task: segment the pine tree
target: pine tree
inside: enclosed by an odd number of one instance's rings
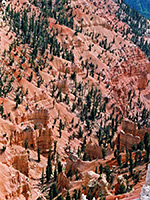
[[[149,135],[146,131],[144,138],[145,150],[147,151],[149,140]]]
[[[76,108],[76,104],[73,102],[72,108],[72,112],[74,112]]]
[[[104,169],[105,169],[105,170],[107,181],[109,181],[110,175],[110,169],[108,163],[107,164]]]
[[[54,175],[54,179],[56,182],[57,178],[57,169],[55,165]]]
[[[134,167],[136,167],[137,166],[137,162],[138,152],[136,152],[135,157]]]
[[[26,138],[25,140],[25,149],[29,148],[28,147],[28,143]]]
[[[66,200],[71,200],[70,195],[68,190],[67,193]]]
[[[51,188],[53,192],[53,198],[55,198],[58,194],[58,192],[57,187],[55,183],[53,183],[51,187]]]
[[[38,156],[38,162],[40,162],[40,150],[39,146],[37,150]]]
[[[50,179],[50,177],[52,173],[52,169],[51,158],[51,149],[49,149],[48,158],[48,160],[46,170],[46,175],[47,183]]]
[[[77,197],[77,190],[75,188],[74,191],[73,197],[75,200],[79,199]]]
[[[96,165],[95,173],[97,173],[97,167]]]
[[[58,174],[62,172],[62,166],[60,160],[58,163]]]
[[[149,144],[146,150],[146,161],[148,164],[149,160],[150,150],[150,146]]]
[[[47,166],[46,169],[46,175],[47,183],[50,179],[50,173],[49,166]]]
[[[60,130],[59,130],[59,137],[60,139],[62,135],[62,131]]]
[[[56,153],[57,145],[57,141],[55,139],[54,144],[54,156]]]
[[[67,174],[67,178],[68,177],[72,178],[73,174],[72,166],[71,166]]]
[[[84,152],[83,159],[83,161],[86,161],[87,159],[87,154],[88,153]]]
[[[79,128],[79,133],[78,131],[79,138],[82,138],[83,134],[83,132],[81,128],[81,125]]]
[[[102,154],[104,161],[106,156],[106,151],[104,147],[102,150]]]
[[[100,174],[104,173],[103,172],[103,168],[102,164],[100,164],[99,169]]]
[[[137,161],[141,162],[142,158],[142,153],[140,149],[139,152],[139,160]]]
[[[63,125],[62,120],[63,119],[60,119],[59,128],[59,138],[61,138]]]
[[[52,0],[48,0],[48,5],[51,9],[52,7]]]
[[[79,188],[78,193],[78,199],[82,198],[81,197],[81,190]]]
[[[121,160],[121,156],[120,153],[117,157],[117,161],[119,166],[121,166],[122,162]]]
[[[53,200],[53,190],[54,189],[50,188],[49,193],[49,199],[52,200]]]
[[[42,170],[42,175],[41,180],[42,186],[44,183],[44,167]]]
[[[47,165],[50,166],[51,164],[51,148],[49,148],[48,156],[48,160]]]
[[[130,165],[129,170],[131,175],[133,175],[133,164],[132,153],[130,151]]]
[[[61,195],[60,195],[55,199],[58,200],[64,200],[63,196]]]

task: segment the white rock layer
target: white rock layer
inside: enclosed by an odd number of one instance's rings
[[[143,185],[140,196],[140,200],[150,200],[150,163],[148,166],[148,170],[147,171],[145,184]]]

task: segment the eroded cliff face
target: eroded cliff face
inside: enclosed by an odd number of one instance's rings
[[[25,142],[26,139],[29,147],[30,148],[36,150],[37,150],[38,146],[40,148],[42,152],[48,152],[49,148],[53,149],[53,141],[54,141],[53,137],[52,128],[49,127],[49,114],[48,110],[41,107],[42,108],[36,109],[34,110],[36,111],[32,111],[26,116],[27,117],[23,116],[21,121],[22,127],[18,127],[21,129],[13,131],[10,137],[10,145],[16,144],[19,145],[24,146]],[[33,126],[34,124],[34,128]]]
[[[142,115],[141,112],[144,108],[149,108],[150,102],[150,64],[144,53],[131,40],[132,33],[126,38],[122,32],[123,26],[127,31],[128,25],[116,19],[115,12],[118,5],[111,1],[92,2],[83,0],[78,0],[69,2],[74,18],[74,24],[73,29],[63,25],[53,18],[47,17],[48,22],[47,29],[49,34],[56,38],[51,39],[51,43],[58,41],[57,48],[61,47],[60,53],[55,49],[49,53],[50,45],[42,56],[40,49],[34,62],[32,63],[31,53],[33,49],[34,44],[25,43],[21,41],[17,44],[17,35],[14,30],[10,30],[10,25],[8,21],[1,24],[0,33],[0,60],[2,79],[0,98],[0,164],[1,172],[0,177],[1,195],[2,199],[35,199],[39,197],[44,198],[44,194],[48,199],[48,192],[41,194],[40,190],[41,186],[40,177],[44,168],[44,175],[46,175],[46,169],[48,152],[51,148],[53,174],[50,180],[53,182],[54,171],[58,158],[63,164],[63,171],[58,176],[58,182],[57,187],[65,197],[68,189],[72,196],[74,189],[79,189],[83,184],[86,188],[80,192],[88,196],[88,191],[94,190],[92,194],[97,199],[103,189],[105,195],[111,199],[115,198],[115,189],[111,189],[107,180],[104,174],[100,175],[99,166],[101,163],[104,167],[108,162],[115,176],[113,186],[116,186],[116,191],[122,185],[121,181],[117,183],[117,178],[123,170],[119,170],[117,162],[112,160],[114,157],[114,151],[117,147],[118,141],[118,136],[120,136],[120,147],[126,147],[131,151],[133,144],[138,144],[143,138],[145,132],[149,131],[148,127],[143,127],[139,130],[133,118],[139,112],[138,117]],[[35,12],[37,19],[39,13],[43,12],[39,7],[25,0],[19,2],[15,1],[5,3],[9,4],[22,14],[21,9],[26,9],[28,18],[33,20],[31,15]],[[71,167],[74,174],[72,179],[66,176]],[[40,147],[41,159],[38,163],[38,156],[36,152]],[[125,159],[125,152],[122,152],[122,163]],[[5,90],[10,87],[12,89],[5,95]],[[128,98],[128,95],[131,90],[132,100]],[[105,160],[103,159],[103,150],[105,150]],[[51,183],[45,183],[49,189]],[[25,143],[29,147],[25,151]],[[118,25],[118,31],[114,30]],[[11,59],[15,61],[12,64]],[[77,171],[77,177],[74,176]],[[112,169],[113,164],[115,170]]]
[[[29,156],[27,152],[21,152],[21,154],[14,156],[13,160],[14,158],[14,160],[12,164],[13,167],[18,170],[22,173],[26,175],[27,176],[29,176],[29,163],[28,156]]]
[[[86,151],[87,155],[90,155],[90,158],[93,159],[97,159],[97,158],[101,159],[103,158],[102,149],[104,148],[103,145],[99,146],[99,145],[95,143],[90,140],[87,144],[85,149],[85,153]],[[106,149],[106,156],[108,156],[112,154],[112,148],[111,150],[110,145],[108,145]]]
[[[24,199],[28,200],[32,194],[29,182],[19,171],[17,171],[11,167],[9,167],[4,164],[0,163],[0,167],[1,171],[0,176],[1,176],[0,185],[1,189],[0,190],[0,199],[18,199],[16,198]]]

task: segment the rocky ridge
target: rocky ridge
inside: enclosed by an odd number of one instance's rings
[[[91,196],[97,199],[100,195],[111,199],[118,198],[122,199],[127,196],[131,199],[134,192],[123,176],[128,175],[133,187],[142,188],[131,179],[128,167],[120,170],[118,158],[114,158],[114,151],[120,147],[132,149],[132,144],[137,145],[144,137],[143,130],[148,131],[149,117],[144,118],[142,114],[143,110],[148,117],[149,98],[150,63],[142,50],[131,41],[132,32],[126,39],[121,32],[121,27],[130,27],[122,21],[116,20],[115,9],[119,6],[111,0],[112,13],[108,12],[110,3],[103,1],[99,4],[94,2],[77,0],[69,2],[74,18],[74,25],[70,28],[68,24],[63,25],[61,21],[51,16],[47,16],[48,24],[46,29],[42,23],[39,12],[44,19],[45,13],[39,2],[18,1],[6,2],[11,5],[7,11],[6,16],[0,29],[0,43],[1,47],[0,54],[1,69],[0,128],[0,163],[3,174],[1,174],[1,199],[28,199],[49,198],[49,189],[55,180],[54,171],[58,172],[57,165],[60,160],[63,170],[58,175],[57,189],[65,198],[68,188],[71,196],[81,188],[82,198]],[[29,41],[23,41],[23,30],[17,31],[17,24],[18,16],[17,12],[21,12],[20,17],[24,16],[32,24],[36,23],[43,28],[45,38],[49,34],[51,38],[43,39],[42,31],[39,31],[39,41],[34,45],[34,37]],[[51,154],[52,168],[53,174],[48,182],[46,172],[48,152]],[[121,196],[117,194],[121,186],[128,192]],[[125,163],[125,152],[120,150],[121,162]],[[45,44],[46,48],[41,45],[35,59],[36,50],[35,45]],[[42,170],[44,170],[44,185],[41,184],[41,178]],[[40,162],[38,162],[38,148],[42,154]],[[135,166],[135,176],[141,170]],[[114,26],[116,23],[120,28],[117,33]],[[104,169],[104,173],[100,173],[100,163]],[[62,50],[56,52],[55,45]],[[123,138],[133,138],[130,142]],[[108,171],[111,175],[110,178],[106,177]],[[25,23],[23,18],[20,18],[21,23]],[[142,170],[142,181],[145,175]],[[68,173],[74,173],[70,178]],[[43,42],[50,40],[47,45]],[[146,152],[142,152],[143,159]],[[39,18],[39,24],[35,20]],[[31,30],[30,36],[34,35]],[[140,132],[137,127],[141,126]]]

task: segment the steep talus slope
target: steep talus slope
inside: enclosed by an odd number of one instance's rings
[[[0,77],[0,163],[3,172],[0,176],[3,181],[0,184],[2,188],[0,196],[4,199],[49,199],[66,197],[68,189],[72,197],[78,194],[78,200],[83,193],[90,199],[94,197],[121,198],[132,195],[132,188],[142,188],[137,180],[143,181],[145,174],[145,152],[141,150],[141,161],[136,161],[143,166],[140,170],[135,163],[134,176],[128,168],[130,162],[126,158],[126,154],[119,145],[124,143],[119,139],[123,121],[127,119],[136,125],[142,130],[149,127],[149,110],[150,101],[149,97],[150,65],[149,61],[142,50],[132,41],[133,32],[130,25],[118,19],[116,11],[121,5],[111,1],[92,2],[82,0],[70,1],[19,1],[14,1],[5,3],[8,5],[4,9],[3,25],[0,29]],[[131,159],[135,157],[138,149],[130,154]],[[20,178],[13,181],[13,176],[16,172]],[[126,29],[130,34],[124,34]],[[122,174],[125,177],[116,178]],[[11,174],[10,179],[5,178]],[[11,187],[12,181],[15,187]],[[123,184],[118,180],[122,180]]]

